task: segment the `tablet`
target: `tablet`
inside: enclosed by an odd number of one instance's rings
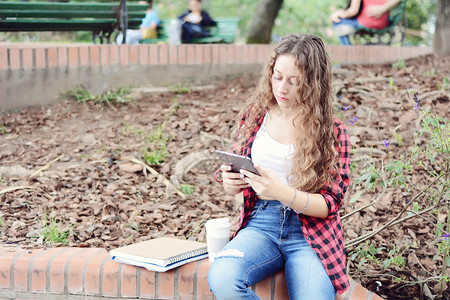
[[[227,165],[231,165],[232,169],[233,170],[230,171],[239,173],[241,168],[242,169],[249,171],[258,175],[261,175],[258,171],[254,166],[252,160],[248,157],[231,153],[218,150],[214,151],[217,153],[220,159],[223,163]]]

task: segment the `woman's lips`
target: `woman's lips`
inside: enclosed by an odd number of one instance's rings
[[[281,96],[277,96],[277,98],[281,101],[287,101],[290,100],[286,98]]]

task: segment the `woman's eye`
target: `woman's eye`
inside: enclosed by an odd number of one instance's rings
[[[283,77],[274,76],[274,80],[281,80],[282,78]]]

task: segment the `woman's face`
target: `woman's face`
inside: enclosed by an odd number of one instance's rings
[[[290,55],[280,55],[276,60],[273,69],[273,74],[271,79],[272,89],[273,94],[281,110],[291,108],[295,104],[298,97],[297,89],[300,82],[301,74],[296,64],[296,60],[294,56]]]
[[[202,10],[201,6],[201,2],[200,2],[196,0],[190,0],[189,3],[189,9],[193,12],[200,12]]]

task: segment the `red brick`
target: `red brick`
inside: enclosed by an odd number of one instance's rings
[[[78,52],[79,48],[75,46],[73,46],[68,48],[68,61],[69,67],[74,68],[78,67],[79,63],[79,57]]]
[[[110,65],[115,65],[119,64],[120,61],[119,56],[119,46],[117,45],[108,45],[109,49],[110,57]]]
[[[272,276],[269,276],[259,282],[255,285],[255,292],[261,300],[271,300],[271,290],[272,280]]]
[[[352,300],[367,299],[368,294],[368,290],[363,287],[358,283],[354,286],[352,293],[348,299],[348,300]]]
[[[284,299],[288,300],[289,298],[286,282],[285,277],[284,270],[277,272],[275,276],[275,284],[274,299],[280,300],[284,300]]]
[[[169,50],[168,48],[169,55],[169,59],[168,63],[171,64],[177,64],[178,62],[178,45],[169,45]]]
[[[150,44],[152,45],[148,45],[149,57],[149,62],[151,65],[155,65],[159,64],[159,52],[160,46],[158,45]]]
[[[119,45],[120,59],[120,65],[125,66],[129,65],[129,45]]]
[[[163,45],[157,45],[159,49],[159,64],[162,65],[167,65],[169,62],[169,45],[161,44]]]
[[[66,68],[68,65],[68,52],[67,47],[58,47],[58,64],[59,68]]]
[[[99,45],[100,53],[100,65],[103,66],[108,66],[110,62],[109,53],[109,49],[110,49],[108,45],[101,45],[100,47]]]
[[[58,49],[54,47],[52,47],[47,49],[48,67],[49,68],[57,68],[58,66]]]
[[[219,46],[219,60],[220,64],[227,64],[228,62],[228,52],[227,45],[222,44],[220,45]]]
[[[63,251],[65,249],[57,248],[50,248],[43,251],[40,255],[33,257],[33,260],[29,262],[31,265],[29,269],[31,272],[31,290],[34,292],[46,292],[47,273],[47,269],[49,261],[53,256]]]
[[[252,44],[247,46],[249,46],[249,56],[248,63],[257,63],[257,59],[256,46],[258,45]]]
[[[149,45],[145,44],[141,44],[143,45],[139,45],[139,64],[142,65],[148,65],[149,63]]]
[[[243,45],[235,45],[235,63],[239,64],[243,62],[242,52],[243,48]]]
[[[94,295],[99,294],[100,290],[100,272],[101,266],[104,260],[110,257],[108,253],[104,249],[86,262],[83,276],[84,280],[85,292],[86,295]]]
[[[191,65],[196,63],[196,49],[195,45],[187,45],[186,54],[186,64],[191,64]]]
[[[26,69],[33,69],[33,53],[32,48],[24,48],[22,51],[22,58],[23,68]]]
[[[141,267],[140,282],[140,297],[144,297],[153,298],[155,297],[155,272],[147,270],[148,269],[142,268]]]
[[[25,250],[18,248],[14,248],[12,249],[8,249],[8,252],[5,252],[0,255],[0,289],[9,289],[10,287],[10,281],[11,273],[10,275],[12,260],[13,262],[14,257],[24,252]]]
[[[5,70],[9,68],[8,61],[8,49],[6,48],[0,48],[0,70]]]
[[[195,59],[195,63],[198,64],[202,64],[203,62],[203,49],[204,49],[203,45],[196,44],[194,47],[195,47],[195,55],[194,53]]]
[[[247,64],[249,61],[249,45],[243,45],[242,48],[242,63]]]
[[[230,64],[234,64],[236,61],[235,54],[236,56],[236,46],[232,44],[233,45],[223,45],[224,49],[226,46],[227,56],[227,63]]]
[[[17,70],[21,68],[21,62],[20,53],[20,49],[18,48],[11,48],[9,49],[10,63],[10,69],[13,70]]]
[[[174,285],[175,269],[174,269],[164,272],[158,274],[158,299],[173,299],[174,297]]]
[[[212,64],[218,64],[220,61],[220,50],[219,45],[213,45],[212,44],[211,49],[212,61],[211,59]]]
[[[95,46],[89,46],[90,64],[92,66],[99,66],[100,64],[100,49],[98,45],[93,45]]]
[[[89,48],[88,46],[81,46],[79,49],[80,61],[80,65],[83,66],[88,66],[90,65]]]
[[[105,249],[91,248],[86,248],[79,254],[73,257],[68,264],[67,271],[68,269],[67,285],[69,293],[79,294],[83,292],[83,269],[86,261],[92,257],[97,256]]]
[[[192,47],[193,45],[182,44],[178,46],[178,63],[181,64],[187,64],[188,59],[187,56],[187,51],[188,47]]]
[[[33,250],[26,251],[26,253],[17,258],[14,264],[14,285],[13,289],[16,291],[27,291],[28,283],[28,275],[27,277],[29,263],[32,258],[33,257],[43,251],[43,249],[38,250],[35,249]]]
[[[383,298],[371,292],[369,292],[369,296],[372,295],[372,298],[370,299],[375,300],[383,300]]]
[[[103,284],[102,289],[102,296],[117,296],[119,295],[118,290],[118,283],[117,285],[118,277],[118,271],[120,264],[121,263],[116,262],[111,259],[109,259],[104,263],[103,267],[103,271],[101,275]]]
[[[34,51],[35,51],[35,55],[36,61],[35,60],[36,69],[42,69],[47,67],[46,58],[46,54],[45,56],[46,49],[44,48],[35,48]]]
[[[202,45],[203,51],[203,64],[211,64],[212,62],[212,45]]]
[[[130,65],[137,65],[139,62],[139,48],[138,50],[139,45],[129,45],[129,53]]]
[[[137,267],[131,265],[123,264],[120,272],[121,272],[120,276],[121,284],[121,296],[126,297],[136,297],[137,295],[136,284]]]
[[[210,299],[212,300],[214,297],[212,293],[209,289],[208,280],[208,274],[211,264],[208,259],[204,259],[197,262],[196,271],[197,269],[197,299],[206,299],[204,300]]]
[[[266,45],[255,45],[256,49],[256,61],[257,63],[261,63],[265,62],[265,51]]]
[[[50,266],[50,282],[49,291],[53,293],[64,293],[65,283],[65,270],[66,264],[69,258],[73,255],[81,251],[81,248],[69,248],[63,253],[62,253],[53,260]]]
[[[185,265],[184,265],[179,268],[178,281],[178,291],[179,295],[182,300],[194,299],[195,295],[194,294],[194,280],[196,265],[195,263],[189,263]]]

